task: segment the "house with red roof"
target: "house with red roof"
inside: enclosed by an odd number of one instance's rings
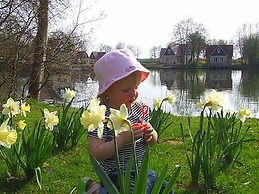
[[[183,65],[187,64],[191,62],[191,54],[190,49],[189,49],[187,44],[169,44],[167,48],[161,48],[160,53],[160,62],[164,68],[168,67],[169,68],[175,65]]]
[[[206,62],[208,67],[231,67],[232,63],[233,51],[233,45],[207,45],[206,50]]]
[[[102,52],[94,51],[90,54],[89,58],[90,60],[89,61],[90,63],[94,63],[98,60],[105,54],[106,54],[106,52]]]
[[[77,63],[88,63],[89,57],[86,51],[78,51],[76,52],[75,61]]]

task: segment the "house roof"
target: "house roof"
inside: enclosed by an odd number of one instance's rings
[[[207,45],[206,48],[206,57],[217,55],[228,55],[226,56],[232,57],[233,55],[233,45]],[[217,52],[217,49],[219,49],[219,52]]]
[[[188,50],[188,48],[187,44],[169,44],[167,48],[161,48],[160,53],[160,58],[161,58],[165,55],[174,55],[178,57],[181,57],[185,55]],[[168,54],[168,50],[171,49],[172,51],[172,53],[170,54]]]
[[[160,53],[160,58],[163,56],[167,48],[161,48]]]
[[[184,56],[188,50],[187,44],[179,44],[177,45],[176,56]]]
[[[86,51],[78,51],[76,54],[76,58],[79,59],[84,59],[88,58],[88,55]]]
[[[101,52],[93,51],[90,56],[90,59],[96,59],[97,60],[101,58],[106,52]]]

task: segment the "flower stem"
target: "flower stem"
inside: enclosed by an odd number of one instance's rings
[[[123,178],[121,172],[120,166],[119,155],[118,147],[117,138],[115,134],[115,131],[113,134],[114,141],[114,145],[116,158],[117,172],[118,170],[117,174],[118,172],[119,187],[120,193],[123,193],[121,194],[125,193],[124,190]],[[111,124],[113,129],[114,129],[114,125],[112,121],[112,119],[111,121],[108,117],[108,121],[109,120]]]

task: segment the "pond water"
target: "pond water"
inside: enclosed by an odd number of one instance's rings
[[[182,116],[198,116],[200,113],[200,109],[196,108],[196,104],[205,97],[205,94],[213,89],[223,92],[225,101],[224,110],[238,111],[242,107],[251,109],[251,113],[250,117],[259,118],[259,71],[243,70],[228,70],[224,69],[196,70],[170,69],[162,69],[158,70],[151,70],[150,76],[139,87],[140,92],[139,96],[139,100],[152,107],[154,98],[165,98],[167,91],[171,91],[177,98],[176,102],[173,106],[166,104],[165,109],[175,115]],[[46,101],[54,100],[57,95],[62,96],[65,88],[70,88],[76,90],[77,94],[74,101],[73,106],[78,107],[86,106],[91,98],[97,96],[98,86],[93,74],[79,70],[52,74],[49,78],[48,87],[52,89],[52,92],[48,92],[48,99],[43,99]],[[17,79],[18,93],[26,90],[24,86],[28,79],[28,75],[19,75]],[[1,89],[0,98],[3,98],[3,94],[8,94],[2,87]],[[52,96],[55,92],[56,96]]]
[[[173,106],[169,105],[166,105],[165,109],[175,115],[190,116],[198,116],[200,113],[200,109],[196,108],[196,104],[205,97],[205,95],[213,89],[217,91],[223,92],[225,104],[224,105],[224,110],[228,110],[237,111],[241,108],[249,108],[251,111],[251,117],[255,118],[259,118],[259,72],[255,71],[242,70],[227,70],[223,69],[213,70],[198,70],[194,71],[188,70],[163,69],[159,70],[151,70],[151,73],[147,80],[142,83],[139,88],[140,92],[139,96],[139,100],[148,104],[151,108],[153,104],[153,99],[158,98],[165,98],[167,91],[171,91],[177,98],[176,102]],[[84,82],[75,82],[74,88],[77,92],[77,96],[73,105],[78,107],[83,106],[94,96],[97,94],[98,86],[97,82],[89,78]]]

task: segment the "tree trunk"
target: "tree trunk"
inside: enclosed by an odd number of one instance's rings
[[[48,16],[49,4],[49,0],[40,0],[39,2],[39,6],[37,11],[37,17],[38,21],[37,26],[37,33],[35,38],[35,42],[34,55],[31,74],[30,79],[29,93],[30,97],[34,98],[39,99],[41,86],[43,80],[44,74],[44,65],[46,58],[46,53],[48,37]]]

